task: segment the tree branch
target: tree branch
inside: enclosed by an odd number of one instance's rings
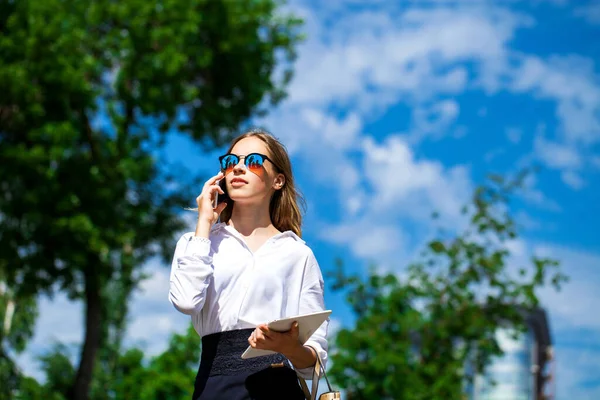
[[[131,79],[128,79],[126,85],[127,91],[125,103],[125,114],[124,119],[121,125],[120,129],[117,129],[117,147],[118,159],[120,159],[124,156],[125,152],[125,145],[128,135],[128,131],[130,126],[133,122],[134,115],[133,96],[132,92],[133,90],[133,85]],[[133,69],[136,60],[134,60],[130,68]]]
[[[100,164],[101,158],[97,143],[94,139],[94,133],[91,127],[91,124],[85,110],[82,110],[81,113],[84,123],[84,128],[86,136],[90,149],[94,163]]]

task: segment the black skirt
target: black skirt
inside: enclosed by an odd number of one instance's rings
[[[193,400],[266,400],[275,399],[304,400],[304,395],[299,384],[295,371],[290,367],[287,359],[281,354],[268,355],[244,360],[240,357],[248,346],[248,338],[254,329],[244,329],[207,335],[202,338],[202,349],[200,366],[196,377]]]

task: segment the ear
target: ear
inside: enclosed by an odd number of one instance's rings
[[[284,175],[280,173],[275,178],[272,185],[273,189],[277,190],[281,190],[285,184],[285,177]]]

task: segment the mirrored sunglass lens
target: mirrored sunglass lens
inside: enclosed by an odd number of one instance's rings
[[[222,169],[225,170],[233,169],[237,164],[239,160],[238,159],[235,155],[228,155],[222,159],[221,164]]]
[[[250,169],[257,169],[262,167],[264,160],[260,155],[256,154],[252,154],[247,156],[245,162],[246,166]]]

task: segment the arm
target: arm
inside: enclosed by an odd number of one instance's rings
[[[310,374],[309,378],[312,377],[312,368],[316,362],[316,356],[315,352],[312,348],[305,345],[301,345],[298,341],[297,345],[292,348],[284,354],[289,360],[296,369],[299,370],[303,369],[308,370]]]
[[[299,314],[311,313],[325,310],[324,297],[324,283],[321,271],[317,262],[312,256],[312,262],[307,268],[304,279],[300,302]],[[307,365],[301,362],[296,363],[290,357],[290,360],[301,377],[308,379],[312,378],[313,367],[316,361],[316,356],[311,348],[306,345],[313,347],[319,353],[324,369],[327,361],[327,352],[328,348],[327,335],[329,320],[327,320],[319,327],[301,348],[305,353],[310,352],[311,358],[311,363]],[[298,361],[302,361],[306,358],[299,358]],[[289,355],[294,357],[294,354]]]
[[[191,315],[200,312],[204,304],[206,297],[206,291],[213,273],[212,260],[210,253],[210,241],[205,238],[195,237],[189,234],[181,236],[177,244],[171,268],[169,299],[176,309],[184,314]]]
[[[209,236],[211,227],[216,221],[220,213],[226,207],[226,203],[222,203],[213,209],[212,200],[217,193],[224,193],[222,189],[218,184],[218,180],[222,178],[224,173],[220,172],[205,183],[202,191],[196,200],[198,207],[198,218],[195,235],[183,235],[177,244],[171,270],[169,299],[176,309],[185,314],[192,315],[200,312],[206,300],[206,291],[213,274],[212,257],[210,253],[210,243]]]

